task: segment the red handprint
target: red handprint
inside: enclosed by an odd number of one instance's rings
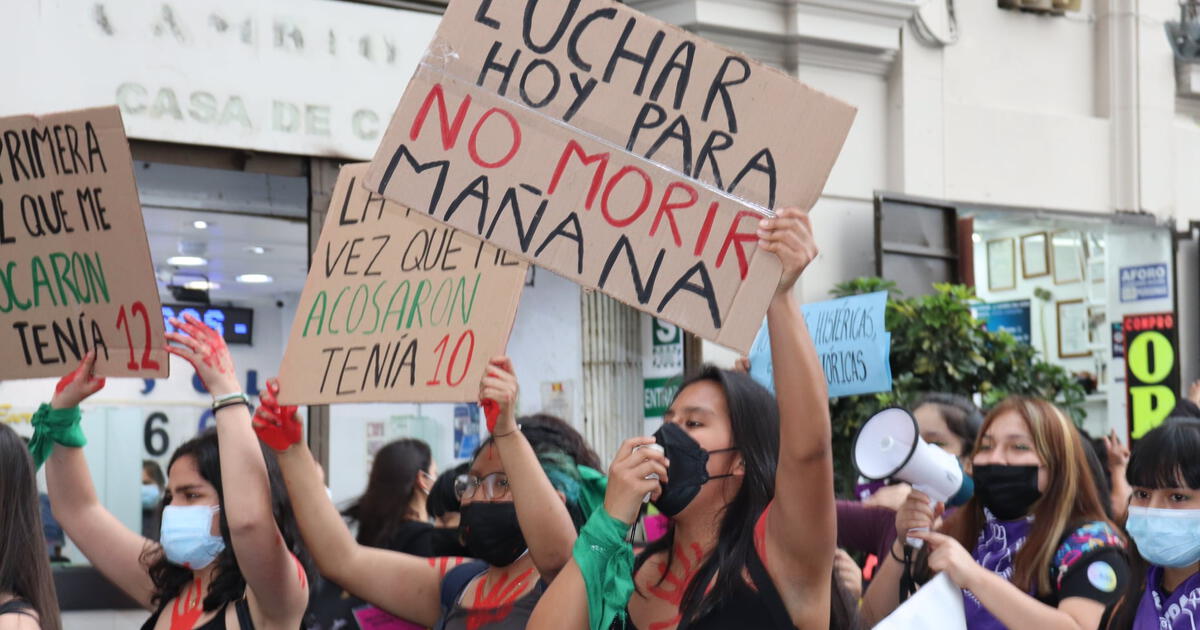
[[[669,572],[666,561],[661,561],[656,567],[661,579],[652,584],[645,584],[648,591],[655,597],[679,608],[688,585],[700,567],[703,556],[703,551],[699,544],[693,542],[690,549],[695,558],[694,562],[690,559],[681,545],[675,545],[675,551],[676,557],[682,565],[683,575],[679,577]],[[683,617],[681,611],[672,618],[665,621],[651,623],[650,630],[664,630],[676,627]],[[662,586],[663,581],[673,587],[668,590]]]
[[[169,323],[184,333],[174,332],[166,333],[165,338],[180,345],[176,346],[168,345],[166,349],[170,353],[182,358],[191,364],[207,389],[214,397],[238,392],[240,387],[237,381],[233,360],[222,336],[190,314],[185,316],[185,322],[172,318]]]
[[[297,406],[283,406],[278,403],[277,397],[280,387],[277,379],[268,379],[266,389],[260,395],[260,404],[255,413],[253,420],[253,427],[260,440],[276,451],[283,451],[300,442],[303,433],[302,426],[297,416]]]

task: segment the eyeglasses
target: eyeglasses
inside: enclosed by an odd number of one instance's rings
[[[482,487],[484,490],[483,497],[489,500],[494,500],[504,498],[510,495],[510,488],[506,473],[498,472],[486,476],[481,479],[473,475],[459,475],[455,481],[455,493],[459,500],[474,499],[478,488]]]

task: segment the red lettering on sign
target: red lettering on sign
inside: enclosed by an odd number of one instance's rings
[[[516,154],[520,148],[522,137],[521,127],[513,115],[506,111],[495,107],[486,111],[473,128],[468,144],[468,151],[471,158],[477,165],[486,168],[499,168],[507,164]],[[483,126],[492,116],[497,114],[505,118],[509,123],[512,135],[511,143],[508,151],[500,160],[493,162],[486,161],[478,153],[478,139],[479,133]]]

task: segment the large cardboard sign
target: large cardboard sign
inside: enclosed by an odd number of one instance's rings
[[[781,274],[777,257],[756,251],[758,221],[781,205],[811,208],[818,198],[854,117],[854,109],[781,73],[609,0],[504,0],[454,0],[399,105],[366,177],[369,189],[414,208],[703,337],[746,352]]]
[[[1123,322],[1129,434],[1132,439],[1139,439],[1147,432],[1161,424],[1172,413],[1177,401],[1177,394],[1180,390],[1180,368],[1176,350],[1177,346],[1176,317],[1174,313],[1126,315]]]
[[[71,371],[91,348],[98,351],[97,371],[106,376],[167,377],[168,367],[160,302],[132,168],[131,155],[116,106],[44,115],[0,118],[0,379],[60,376]]]
[[[477,400],[479,383],[489,358],[504,353],[526,277],[527,264],[476,238],[375,195],[361,185],[368,165],[355,164],[342,167],[291,331],[280,375],[282,401],[291,405],[342,402],[460,402]]]
[[[804,318],[822,363],[830,398],[853,395],[891,391],[893,384],[890,362],[891,334],[886,330],[885,321],[888,292],[872,293],[807,304],[802,307]],[[748,355],[751,376],[770,391],[775,392],[768,322],[764,321]]]

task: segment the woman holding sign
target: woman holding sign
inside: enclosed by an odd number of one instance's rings
[[[907,574],[918,580],[943,571],[961,590],[969,630],[1020,628],[1097,630],[1106,606],[1118,598],[1130,575],[1119,531],[1106,517],[1079,433],[1066,415],[1047,401],[1016,397],[1003,401],[987,415],[969,462],[976,494],[936,531],[931,531],[944,507],[932,506],[927,495],[914,490],[896,516],[897,539],[864,597],[864,614],[876,622],[898,607],[901,582],[907,570],[900,561],[907,536],[925,541]]]
[[[308,573],[293,553],[294,525],[273,457],[260,446],[252,427],[248,397],[240,391],[233,362],[222,336],[192,317],[171,323],[184,333],[168,333],[169,352],[190,362],[214,399],[215,428],[178,447],[170,461],[161,525],[161,543],[155,543],[128,529],[98,501],[85,458],[78,405],[105,385],[93,372],[95,353],[89,353],[79,368],[59,382],[47,421],[37,428],[33,442],[54,443],[47,465],[47,479],[54,515],[92,564],[111,581],[153,613],[142,630],[294,630],[299,627],[308,601]]]
[[[1111,619],[1103,627],[1113,630],[1170,630],[1195,628],[1195,618],[1200,611],[1200,456],[1200,420],[1173,418],[1145,434],[1134,447],[1126,475],[1133,488],[1126,528],[1132,538],[1134,579],[1130,580],[1130,589],[1109,613]]]
[[[424,558],[358,544],[326,495],[313,457],[301,441],[295,407],[283,407],[274,402],[280,385],[272,379],[255,420],[262,440],[280,451],[279,460],[305,541],[309,542],[320,572],[354,595],[404,619],[441,630],[506,630],[522,628],[545,588],[569,558],[585,509],[591,505],[589,490],[600,474],[578,466],[586,456],[580,452],[578,434],[563,422],[535,416],[517,421],[515,410],[518,386],[508,358],[493,358],[481,383],[480,399],[498,402],[499,415],[491,437],[475,454],[467,478],[455,487],[461,502],[460,533],[468,553],[482,561],[462,565],[462,559]]]
[[[581,533],[571,561],[543,598],[528,626],[540,630],[634,628],[645,630],[754,628],[758,629],[847,627],[853,623],[853,607],[832,583],[836,534],[830,424],[826,383],[820,361],[792,292],[796,280],[817,254],[808,214],[796,209],[786,209],[760,224],[759,247],[779,257],[784,271],[767,312],[778,401],[745,374],[708,368],[682,386],[666,414],[663,426],[655,436],[627,439],[612,462],[604,505],[593,513]],[[647,499],[672,519],[669,532],[635,559],[626,537]]]

